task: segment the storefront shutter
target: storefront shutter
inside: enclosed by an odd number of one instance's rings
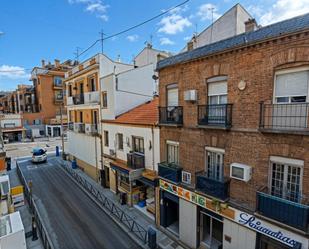
[[[292,96],[307,96],[308,94],[308,89],[309,71],[303,71],[299,72],[296,72],[284,74],[281,74],[276,76],[275,89],[275,97]]]

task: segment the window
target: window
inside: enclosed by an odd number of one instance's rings
[[[90,91],[96,91],[96,84],[95,77],[91,77],[93,78],[89,78],[89,81]]]
[[[105,130],[104,133],[104,146],[108,147],[109,145],[109,139],[108,135],[109,137],[109,132]]]
[[[144,154],[144,139],[140,137],[137,137],[133,136],[132,138],[133,150],[134,152],[138,152]]]
[[[302,184],[302,179],[303,161],[291,159],[287,159],[278,157],[271,157],[271,174],[270,189],[270,193],[275,196],[295,202],[301,202]]]
[[[309,70],[302,70],[304,71],[291,72],[287,73],[283,72],[278,72],[275,77],[275,81],[274,98],[275,103],[302,103],[308,101],[308,94],[309,74]]]
[[[70,85],[72,84],[68,85],[68,96],[71,97],[72,95],[72,85]]]
[[[80,116],[80,121],[79,119],[80,123],[83,123],[83,112],[81,111],[79,112]]]
[[[174,163],[178,165],[179,165],[179,144],[178,142],[168,141],[167,142],[167,162],[170,163]]]
[[[170,107],[178,106],[178,85],[176,84],[172,84],[167,86],[167,106]]]
[[[105,91],[106,92],[102,92],[102,106],[103,108],[107,108],[107,92]]]
[[[184,171],[182,171],[182,182],[186,184],[191,184],[191,173]]]
[[[208,147],[206,147],[206,173],[207,177],[218,181],[223,181],[224,175],[224,150],[216,148]]]
[[[117,135],[117,140],[118,150],[123,150],[123,134],[119,133]]]
[[[62,84],[63,78],[58,76],[55,76],[54,79],[54,85],[58,86],[62,86]]]

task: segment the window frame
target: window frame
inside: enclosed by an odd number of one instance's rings
[[[178,165],[180,165],[180,161],[179,156],[180,155],[179,150],[179,142],[168,140],[166,142],[166,162],[169,163],[174,163]],[[175,162],[169,161],[169,148],[167,147],[172,146],[177,147],[177,153],[178,151],[177,160],[179,162]],[[174,154],[175,156],[175,153]]]
[[[124,149],[124,148],[123,133],[117,133],[117,150],[123,151]],[[120,141],[119,140],[120,136],[122,137],[121,141],[122,140],[121,144]],[[121,145],[121,148],[120,146]]]
[[[225,150],[220,148],[214,147],[210,147],[206,146],[205,149],[205,172],[208,178],[223,182],[222,181],[224,180],[224,164]],[[222,157],[222,163],[220,171],[220,175],[218,180],[217,177],[212,176],[211,178],[208,174],[209,165],[208,164],[208,153],[214,153],[217,158],[217,156],[219,153]],[[216,166],[211,166],[214,167]]]
[[[133,152],[142,153],[140,154],[145,154],[145,147],[144,138],[139,136],[132,136],[132,148]],[[140,142],[142,141],[142,150],[139,150],[136,149],[136,140],[138,140],[139,141],[138,145],[139,149],[141,148],[141,146]]]
[[[109,147],[109,131],[108,130],[104,130],[103,135],[104,133],[104,145],[105,147]]]
[[[102,94],[102,107],[103,109],[107,109],[108,107],[108,100],[107,91],[102,91],[101,96]]]

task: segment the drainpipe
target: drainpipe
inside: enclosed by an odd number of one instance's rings
[[[155,169],[155,162],[154,155],[155,157],[154,148],[155,148],[154,143],[154,129],[152,125],[151,129],[152,135],[152,167],[154,171]]]

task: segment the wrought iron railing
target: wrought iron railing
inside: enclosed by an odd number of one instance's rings
[[[200,125],[221,126],[228,128],[232,126],[232,104],[216,104],[214,105],[199,105],[198,108],[198,124]]]
[[[160,124],[176,124],[180,125],[183,124],[183,107],[181,106],[170,106],[168,107],[159,107],[159,120]]]
[[[127,163],[128,167],[133,168],[131,169],[136,169],[145,168],[145,156],[143,154],[135,152],[131,152],[133,153],[127,153]]]
[[[301,103],[279,104],[268,104],[260,103],[260,128],[265,129],[281,130],[300,131],[309,131],[309,103]]]
[[[174,163],[172,163],[162,162],[158,164],[158,172],[159,176],[166,179],[174,182],[177,183],[181,182],[181,180],[182,168],[178,165]]]
[[[27,200],[29,204],[30,209],[33,215],[39,232],[43,245],[45,249],[55,249],[51,239],[43,222],[43,220],[39,212],[34,199],[32,197],[30,189],[23,174],[17,160],[16,165],[17,174],[21,182],[24,187],[24,193]]]
[[[73,96],[73,104],[75,105],[84,104],[85,100],[84,102],[84,93],[80,93],[82,94],[77,94]]]
[[[146,244],[148,240],[148,235],[147,231],[144,227],[137,223],[135,219],[129,215],[125,213],[125,211],[120,208],[111,200],[98,190],[87,180],[81,176],[74,170],[64,163],[62,163],[62,167],[76,182],[80,184],[80,186],[92,196],[102,208],[108,212],[115,218],[121,222],[128,229],[138,237],[142,242]]]
[[[85,124],[83,123],[74,123],[74,131],[80,133],[85,133]]]
[[[220,180],[213,179],[207,176],[204,171],[202,172],[197,172],[196,175],[196,189],[199,191],[203,192],[208,195],[225,201],[229,198],[229,194],[230,180],[229,178],[224,178]]]
[[[308,198],[302,197],[299,199],[299,203],[295,202],[269,194],[268,187],[264,187],[257,192],[257,207],[256,205],[257,212],[264,216],[301,230],[307,233],[309,232],[309,202]]]

